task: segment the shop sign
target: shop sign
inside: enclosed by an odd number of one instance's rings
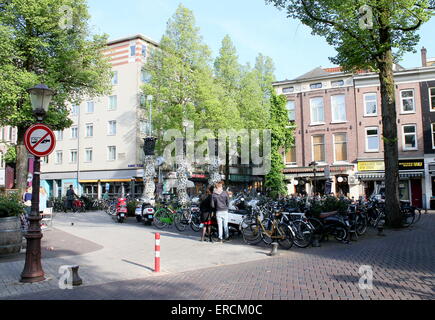
[[[420,170],[424,169],[424,162],[422,159],[418,159],[416,160],[399,160],[399,170],[414,170],[418,169]]]
[[[192,173],[191,178],[202,179],[206,179],[206,175],[204,174],[193,174]]]
[[[358,162],[358,171],[381,171],[385,170],[385,166],[383,161],[364,161],[362,162]]]

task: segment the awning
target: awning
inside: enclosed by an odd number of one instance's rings
[[[356,173],[357,178],[361,180],[384,180],[385,178],[385,174],[383,173]],[[399,178],[417,178],[422,177],[424,176],[424,172],[419,171],[416,171],[412,172],[399,172]]]

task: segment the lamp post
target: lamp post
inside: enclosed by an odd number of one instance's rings
[[[313,193],[315,197],[315,195],[317,190],[316,181],[316,167],[318,164],[318,163],[314,161],[312,162],[308,165],[313,167],[314,179],[314,188]]]
[[[153,97],[152,95],[148,95],[147,97],[147,101],[149,106],[149,136],[152,136],[152,105]]]
[[[42,235],[40,225],[40,221],[42,218],[39,213],[39,200],[40,178],[40,157],[36,156],[34,158],[34,170],[32,184],[32,198],[31,213],[28,218],[29,222],[29,227],[25,237],[27,241],[25,266],[22,272],[20,282],[27,283],[32,283],[42,281],[45,279],[41,263],[41,241]],[[30,95],[32,109],[39,122],[42,121],[48,109],[49,104],[55,91],[42,84],[36,86],[27,90]]]

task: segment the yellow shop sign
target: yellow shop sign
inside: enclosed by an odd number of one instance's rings
[[[363,162],[358,162],[358,171],[381,171],[385,170],[385,166],[383,161],[365,161]]]

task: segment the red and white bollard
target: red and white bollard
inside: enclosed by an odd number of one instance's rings
[[[160,272],[160,233],[156,233],[155,236],[155,272]]]

